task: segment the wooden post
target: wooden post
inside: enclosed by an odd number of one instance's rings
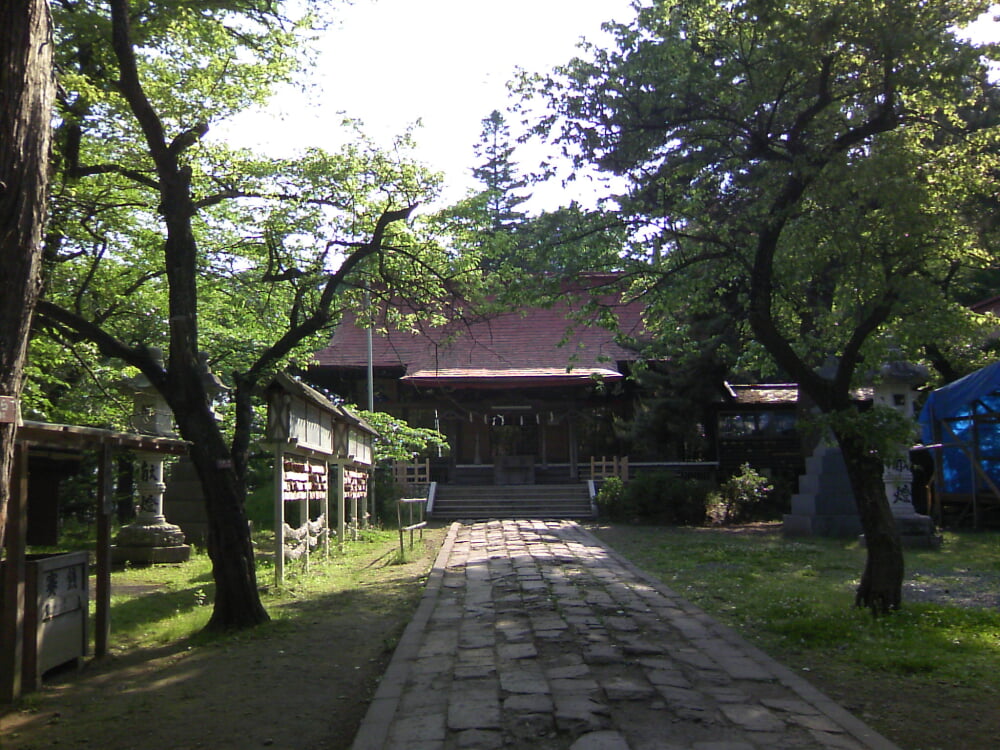
[[[375,489],[373,481],[373,471],[369,469],[366,473],[365,485],[366,493],[365,501],[367,510],[366,513],[366,527],[370,526],[374,523],[375,509]]]
[[[323,521],[323,527],[321,531],[324,540],[323,549],[325,558],[329,559],[329,543],[330,521],[329,516],[330,478],[330,464],[324,464],[326,475],[326,491],[321,499],[321,506]]]
[[[933,472],[932,479],[933,487],[932,491],[936,496],[937,501],[936,505],[937,513],[935,521],[938,525],[942,525],[944,508],[943,501],[945,487],[944,482],[944,458],[943,437],[939,420],[932,419],[932,439],[938,447],[932,450],[933,464]]]
[[[285,521],[284,510],[284,443],[276,440],[274,449],[273,470],[273,478],[274,488],[273,492],[275,511],[275,585],[279,587],[283,585],[284,579],[284,525]]]
[[[343,552],[345,543],[346,525],[346,509],[344,479],[344,466],[339,463],[333,465],[334,471],[331,480],[332,488],[335,493],[338,518],[338,542],[339,550]]]
[[[576,421],[575,416],[569,415],[567,419],[568,442],[570,467],[570,479],[576,481],[579,477],[579,447],[577,443],[577,438]]]
[[[359,531],[361,525],[359,515],[359,501],[358,492],[352,481],[351,493],[350,491],[351,501],[352,527],[352,541],[357,541],[359,537]]]
[[[0,703],[11,703],[21,695],[24,646],[24,625],[25,603],[27,508],[27,446],[23,443],[16,443],[11,478],[5,537],[6,558],[3,568],[2,594],[3,598],[2,616],[0,620]]]
[[[99,455],[97,503],[98,507],[96,557],[96,575],[95,598],[96,602],[95,623],[95,657],[104,657],[108,652],[110,632],[111,572],[111,520],[114,510],[112,453],[109,444],[102,444]]]
[[[970,417],[972,422],[971,431],[971,449],[969,458],[972,470],[971,483],[972,481],[972,496],[973,528],[980,531],[981,525],[981,513],[978,494],[978,490],[979,482],[977,473],[981,468],[979,425],[974,406]]]

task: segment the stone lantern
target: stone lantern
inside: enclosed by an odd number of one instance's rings
[[[137,452],[138,470],[137,490],[140,499],[136,519],[120,530],[112,550],[112,559],[116,562],[156,563],[186,561],[190,556],[190,546],[185,544],[185,537],[179,526],[168,523],[163,513],[163,497],[166,486],[163,480],[164,462],[161,454]],[[132,426],[139,432],[160,437],[174,437],[171,411],[166,401],[143,374],[127,380],[125,385],[133,392],[133,408]],[[154,350],[154,356],[162,366],[162,355]]]
[[[934,535],[934,522],[929,516],[918,514],[912,505],[912,489],[913,475],[903,446],[902,456],[884,468],[883,474],[886,496],[904,544],[911,546],[936,546],[940,540]],[[873,389],[873,400],[875,404],[895,409],[912,420],[916,415],[916,387],[927,381],[928,373],[925,367],[900,360],[886,362],[880,369],[879,378]]]
[[[219,396],[224,393],[228,393],[231,389],[223,383],[217,375],[211,371],[207,353],[199,352],[199,366],[202,383],[206,393],[213,416],[214,416],[218,422],[219,416],[215,409],[214,405]]]

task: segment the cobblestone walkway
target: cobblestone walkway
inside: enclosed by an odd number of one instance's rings
[[[509,521],[454,524],[439,556],[421,604],[399,644],[352,749],[432,750],[514,748],[537,750],[734,750],[819,748],[892,750],[895,746],[773,660],[602,545],[596,538],[571,521]]]

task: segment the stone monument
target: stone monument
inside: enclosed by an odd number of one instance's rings
[[[845,463],[838,447],[827,440],[821,440],[814,453],[806,460],[806,474],[799,478],[799,492],[791,498],[791,512],[783,518],[783,534],[790,536],[852,536],[863,533],[852,490],[848,481]],[[930,517],[918,514],[912,505],[912,473],[906,453],[906,446],[900,446],[901,458],[883,470],[886,494],[904,545],[934,547],[941,541],[934,533],[934,523]],[[901,360],[894,360],[885,363],[874,377],[877,382],[873,387],[873,403],[898,410],[911,419],[915,414],[916,387],[927,380],[927,369]],[[832,365],[828,364],[825,370],[830,373]]]

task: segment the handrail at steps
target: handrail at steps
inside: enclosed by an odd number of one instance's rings
[[[598,518],[598,509],[596,500],[597,492],[596,481],[592,478],[586,481],[588,492],[588,497],[592,514],[594,518]]]
[[[412,550],[414,543],[414,531],[419,529],[421,541],[423,537],[423,529],[427,526],[426,513],[427,498],[402,498],[397,501],[397,518],[399,530],[400,548],[401,557],[405,555],[404,540],[404,531],[410,531],[410,546]],[[404,526],[402,519],[404,506],[408,507],[408,525]],[[414,523],[413,510],[415,506],[419,506],[418,521]]]
[[[435,499],[438,482],[434,481],[429,483],[427,495],[427,502],[425,512],[427,514],[433,513]]]

